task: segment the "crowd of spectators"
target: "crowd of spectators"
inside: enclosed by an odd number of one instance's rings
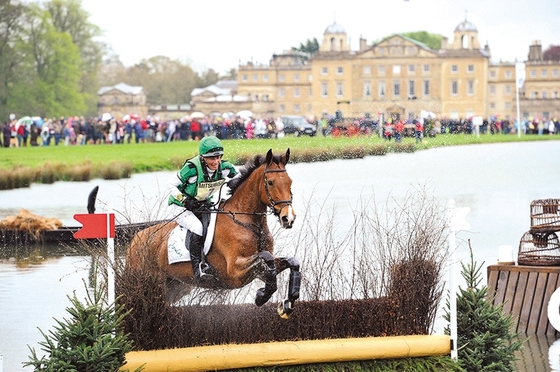
[[[14,115],[10,115],[10,122],[0,123],[1,145],[5,147],[39,146],[117,144],[124,144],[150,142],[162,142],[196,140],[209,135],[214,135],[222,139],[284,138],[283,125],[279,118],[254,119],[250,117],[246,118],[237,117],[225,118],[219,116],[195,118],[186,116],[179,119],[162,121],[150,116],[144,118],[134,115],[126,115],[121,119],[111,118],[103,120],[101,118],[67,117],[21,121],[16,119]]]
[[[40,118],[19,120],[12,114],[7,122],[0,122],[0,147],[40,146],[118,144],[196,140],[209,135],[215,135],[220,139],[284,138],[283,124],[280,118],[224,117],[220,116],[190,117],[163,121],[151,116],[142,119],[137,115],[127,115],[121,119],[111,118],[86,118],[79,116],[52,118],[44,120]],[[312,121],[323,135],[335,135],[379,134],[389,140],[393,138],[400,140],[401,136],[414,135],[418,141],[424,136],[432,136],[437,134],[474,133],[476,129],[471,119],[439,119],[427,118],[423,120],[386,120],[379,131],[378,122],[369,117],[344,122],[335,116],[331,118],[324,117],[318,121]],[[560,124],[557,119],[531,118],[521,121],[521,131],[525,134],[535,134],[539,135],[560,133]],[[517,133],[520,124],[517,120],[513,122],[497,117],[492,117],[484,120],[478,129],[479,133],[502,134]]]

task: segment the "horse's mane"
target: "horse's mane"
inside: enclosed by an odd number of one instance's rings
[[[247,161],[240,170],[239,175],[226,183],[230,189],[228,193],[231,195],[233,195],[240,185],[244,183],[256,169],[266,162],[266,157],[258,153],[254,158]],[[272,159],[274,163],[279,164],[282,156],[276,155]]]

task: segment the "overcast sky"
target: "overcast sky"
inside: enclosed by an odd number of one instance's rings
[[[454,28],[466,18],[476,26],[481,45],[489,44],[493,61],[525,61],[532,40],[541,40],[544,50],[551,45],[560,45],[560,0],[346,0],[342,1],[324,0],[286,0],[282,1],[230,0],[205,1],[173,0],[141,1],[133,0],[82,0],[82,6],[90,15],[90,21],[100,27],[105,34],[100,40],[108,43],[126,66],[130,66],[145,58],[162,55],[188,63],[198,71],[212,68],[220,73],[252,60],[256,63],[268,64],[272,56],[315,37],[321,42],[324,30],[334,21],[345,29],[353,50],[358,50],[359,37],[364,37],[370,44],[394,33],[425,31],[446,36],[452,41]]]

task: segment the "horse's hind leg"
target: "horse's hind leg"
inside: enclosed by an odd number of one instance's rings
[[[274,263],[274,258],[271,253],[267,251],[263,251],[256,256],[261,259],[265,263],[264,274],[264,278],[265,286],[257,290],[255,302],[257,306],[261,306],[269,300],[272,295],[277,289],[277,277],[276,267]]]
[[[279,259],[279,265],[282,270],[286,268],[290,268],[290,272],[288,292],[288,298],[281,303],[278,307],[278,312],[281,317],[287,320],[293,311],[293,307],[295,302],[299,297],[299,293],[301,280],[301,273],[299,270],[300,266],[298,260],[292,256],[288,258],[283,258]]]

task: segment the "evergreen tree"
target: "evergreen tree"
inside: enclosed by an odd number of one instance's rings
[[[459,287],[459,293],[457,297],[457,313],[458,353],[459,363],[466,371],[479,372],[484,371],[493,372],[514,370],[514,352],[521,349],[523,341],[519,338],[519,334],[511,331],[514,321],[512,316],[503,314],[502,306],[494,306],[488,298],[488,286],[480,286],[482,265],[477,265],[473,258],[471,249],[471,261],[466,265],[461,263],[462,268],[461,273],[466,282],[466,289]],[[444,319],[450,322],[450,304],[448,299]],[[451,333],[447,327],[446,334]]]
[[[104,289],[95,287],[92,295],[88,294],[85,303],[80,302],[74,293],[73,297],[67,296],[73,306],[65,309],[71,315],[70,319],[56,320],[58,325],[48,335],[41,331],[46,341],[39,342],[43,351],[48,354],[39,358],[35,350],[30,347],[31,352],[30,361],[23,366],[33,366],[35,371],[100,371],[118,371],[125,361],[125,354],[132,350],[132,343],[123,332],[123,324],[124,318],[127,314],[122,306],[112,304],[108,307],[104,306]]]

